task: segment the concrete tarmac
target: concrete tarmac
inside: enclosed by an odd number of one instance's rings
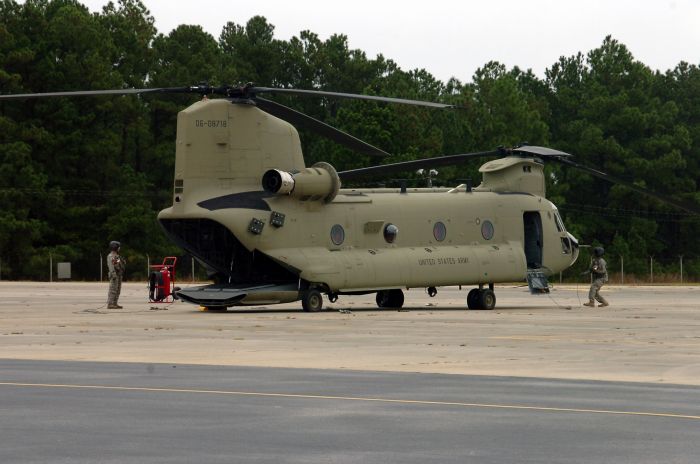
[[[690,386],[477,376],[301,369],[124,363],[0,360],[0,460],[3,464],[51,462],[62,463],[147,463],[399,463],[403,464],[450,463],[551,463],[584,464],[697,463],[700,450],[700,388]]]
[[[148,304],[146,283],[125,283],[120,301],[124,310],[105,310],[107,283],[36,283],[0,282],[0,358],[8,359],[163,363],[388,371],[622,381],[700,385],[700,286],[603,287],[611,307],[590,309],[580,305],[587,299],[588,286],[555,286],[550,295],[530,295],[525,287],[496,286],[497,306],[493,311],[465,311],[467,289],[443,288],[431,299],[422,288],[407,291],[405,307],[401,311],[376,309],[374,295],[342,297],[319,313],[302,313],[300,303],[237,309],[223,313],[201,312],[194,306],[179,302],[169,305]]]

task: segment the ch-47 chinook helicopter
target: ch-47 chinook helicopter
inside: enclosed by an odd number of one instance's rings
[[[324,293],[332,303],[340,296],[375,293],[379,308],[398,308],[404,304],[403,288],[426,288],[432,297],[440,286],[474,285],[466,298],[469,309],[494,309],[496,302],[493,284],[526,280],[529,276],[540,280],[570,267],[578,257],[580,247],[575,237],[567,231],[555,205],[545,198],[544,160],[562,163],[698,214],[697,208],[571,161],[569,154],[549,148],[532,146],[438,157],[338,172],[325,161],[306,167],[295,125],[309,129],[368,155],[389,155],[382,150],[297,111],[259,96],[263,94],[309,95],[330,98],[352,98],[442,108],[453,105],[385,97],[248,85],[239,87],[201,85],[181,88],[134,89],[2,95],[0,99],[163,93],[200,93],[204,98],[178,113],[173,205],[159,213],[158,219],[169,238],[205,265],[215,284],[177,290],[177,298],[211,308],[283,303],[301,300],[304,311],[321,311]],[[475,188],[469,183],[449,188],[405,188],[342,189],[340,182],[373,175],[458,164],[472,157],[500,157],[481,166],[482,182]],[[206,95],[219,95],[224,98],[208,99]]]

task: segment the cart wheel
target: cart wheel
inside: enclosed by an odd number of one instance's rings
[[[203,307],[203,310],[209,312],[225,312],[227,311],[227,307],[225,306],[207,306]]]

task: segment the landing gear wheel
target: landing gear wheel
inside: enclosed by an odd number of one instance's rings
[[[376,303],[379,308],[384,308],[388,307],[389,302],[389,298],[388,291],[382,290],[381,290],[377,292],[376,297]]]
[[[321,292],[316,289],[310,289],[303,293],[302,298],[302,307],[305,312],[317,312],[321,310],[323,306],[323,298]]]
[[[390,290],[390,307],[396,308],[400,308],[403,306],[404,302],[404,295],[401,289],[396,289],[394,290]]]
[[[495,294],[491,289],[485,289],[480,291],[479,297],[479,301],[481,309],[490,310],[494,309],[496,303],[496,299]]]
[[[404,296],[402,290],[398,289],[393,289],[391,290],[382,290],[377,292],[376,298],[377,306],[380,308],[402,308],[404,301]]]
[[[471,290],[470,290],[467,297],[467,304],[469,309],[480,309],[479,293],[479,289],[475,288]]]

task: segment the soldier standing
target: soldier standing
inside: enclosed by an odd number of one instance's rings
[[[595,307],[595,299],[599,302],[599,307],[604,307],[610,305],[599,293],[602,287],[608,280],[608,276],[606,262],[602,257],[604,253],[604,249],[601,247],[597,247],[593,249],[594,257],[589,268],[584,274],[591,273],[593,280],[589,292],[589,302],[584,304],[584,306]]]
[[[111,251],[107,257],[108,273],[110,283],[109,287],[107,307],[109,309],[122,309],[123,307],[117,304],[120,293],[122,281],[124,275],[126,260],[119,255],[120,247],[120,242],[116,241],[111,241],[109,246]]]

